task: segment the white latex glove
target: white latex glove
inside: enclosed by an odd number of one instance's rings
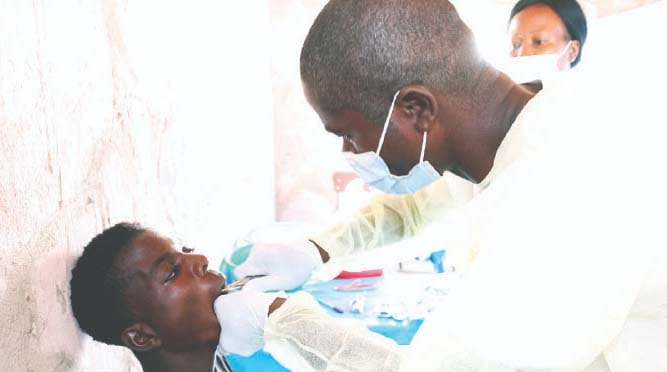
[[[214,310],[221,327],[219,346],[224,354],[237,354],[243,356],[248,356],[263,348],[264,344],[264,329],[268,316],[269,308],[278,295],[243,290],[217,297],[214,303]]]
[[[245,285],[246,290],[264,291],[271,290],[288,290],[296,288],[306,282],[314,271],[323,266],[322,259],[316,246],[307,239],[286,244],[271,244],[259,243],[254,245],[247,260],[235,269],[235,275],[239,278],[254,275],[267,275],[263,277],[254,279]]]

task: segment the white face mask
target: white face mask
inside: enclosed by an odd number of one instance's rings
[[[350,152],[345,152],[344,155],[351,166],[367,184],[376,188],[386,193],[395,194],[411,194],[425,187],[440,178],[441,175],[436,171],[428,161],[424,161],[424,156],[426,143],[427,133],[424,131],[422,145],[419,163],[413,167],[407,175],[401,176],[396,176],[392,174],[383,159],[379,156],[393,111],[394,105],[400,91],[394,95],[390,109],[384,125],[377,149],[375,152],[370,151],[365,153],[357,154]]]
[[[507,74],[511,79],[520,84],[538,80],[544,80],[553,79],[559,73],[563,71],[559,65],[562,57],[569,49],[571,41],[566,44],[564,49],[557,53],[551,54],[539,54],[535,55],[514,57],[509,59],[505,64],[498,69]]]

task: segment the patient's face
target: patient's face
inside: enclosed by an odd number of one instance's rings
[[[224,285],[224,277],[219,273],[207,270],[208,261],[204,256],[178,252],[171,241],[151,232],[146,232],[139,235],[121,257],[119,267],[124,268],[124,273],[128,280],[126,299],[134,313],[135,320],[150,325],[158,334],[162,342],[162,348],[173,351],[182,351],[208,344],[215,345],[218,341],[220,329],[212,304]]]

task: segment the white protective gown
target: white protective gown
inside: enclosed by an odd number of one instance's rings
[[[667,127],[665,88],[667,81],[665,52],[654,48],[653,35],[664,35],[667,4],[662,3],[608,20],[617,24],[607,41],[608,49],[597,53],[584,70],[573,70],[556,83],[546,81],[544,90],[528,103],[500,148],[495,162],[509,160],[510,165],[454,220],[469,234],[473,261],[460,286],[448,296],[444,304],[425,321],[415,338],[402,367],[406,371],[573,371],[602,372],[667,371],[667,241],[666,237],[667,183],[665,174]],[[618,54],[618,46],[625,38],[637,40],[631,44],[638,53]]]
[[[493,183],[462,211],[459,220],[467,220],[474,260],[461,283],[423,324],[403,365],[405,371],[627,371],[667,371],[667,265],[667,247],[664,236],[665,182],[660,164],[667,156],[661,148],[659,126],[667,123],[664,118],[652,114],[657,100],[637,100],[619,93],[624,91],[619,82],[610,94],[584,91],[584,78],[574,74],[556,84],[545,82],[545,89],[531,101],[517,119],[498,153],[497,162],[512,157],[511,163]],[[638,179],[651,180],[649,186]]]

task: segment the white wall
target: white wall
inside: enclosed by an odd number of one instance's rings
[[[271,0],[270,4],[271,42],[271,74],[273,86],[275,138],[276,208],[276,220],[306,222],[318,228],[326,227],[332,220],[351,215],[368,202],[375,193],[369,192],[360,179],[351,182],[344,193],[337,194],[334,188],[333,176],[335,172],[353,172],[341,154],[342,140],[325,131],[319,118],[306,101],[303,93],[299,69],[299,58],[302,44],[313,21],[327,0]]]
[[[276,203],[277,219],[281,221],[305,221],[311,223],[322,223],[335,213],[335,201],[336,195],[333,188],[332,175],[335,170],[347,167],[340,155],[341,142],[332,135],[326,133],[318,117],[308,104],[303,94],[299,70],[299,58],[302,44],[313,21],[326,2],[325,0],[276,0],[270,2],[271,40],[271,71],[273,83],[275,138]]]
[[[0,1],[0,323],[4,327],[0,340],[0,363],[2,371],[138,371],[130,353],[96,343],[80,334],[70,313],[68,287],[69,273],[84,244],[104,228],[123,220],[136,220],[206,252],[215,266],[234,240],[251,228],[274,219],[273,143],[268,51],[268,3],[260,1],[225,3],[215,1],[39,0]]]

